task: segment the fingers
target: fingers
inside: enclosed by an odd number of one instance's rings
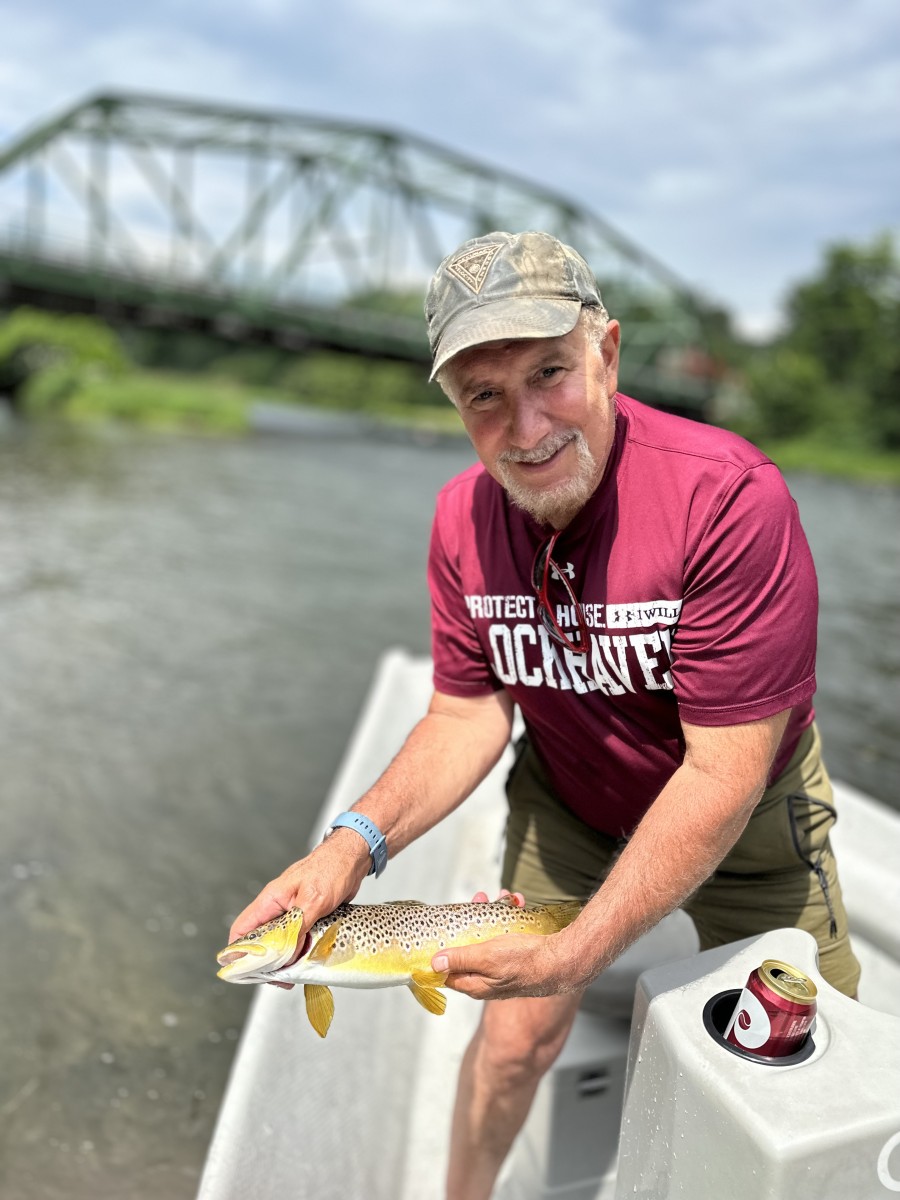
[[[542,996],[572,989],[555,944],[557,937],[523,934],[508,934],[492,938],[485,942],[450,948],[439,952],[432,958],[432,969],[448,974],[444,986],[477,999],[503,999],[515,997]]]
[[[490,942],[457,947],[440,952],[432,958],[432,966],[435,971],[449,973],[445,986],[476,998],[483,999],[506,994],[506,988],[510,981],[508,968],[512,965],[509,958],[510,944],[519,939],[505,935],[490,940]]]
[[[518,907],[525,908],[526,904],[523,893],[511,893],[505,888],[500,891],[498,898],[508,898]],[[486,892],[480,891],[473,896],[473,902],[489,902],[489,898]]]
[[[314,848],[310,854],[288,867],[282,874],[265,886],[259,894],[242,912],[233,923],[229,940],[233,941],[293,907],[301,908],[304,915],[304,928],[308,930],[315,922],[355,895],[368,869],[368,853],[362,840],[352,831],[339,830],[336,834]],[[349,831],[350,839],[341,839],[339,835]]]
[[[287,911],[292,905],[290,896],[282,894],[278,886],[278,881],[273,881],[242,911],[232,924],[228,939],[230,943]]]

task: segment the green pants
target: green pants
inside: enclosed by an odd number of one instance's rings
[[[702,950],[779,928],[796,927],[809,931],[818,942],[820,972],[835,988],[850,996],[856,995],[860,970],[850,945],[846,914],[828,834],[835,819],[832,788],[821,758],[819,735],[814,726],[806,731],[786,769],[761,798],[740,838],[713,874],[682,906],[695,922]],[[586,901],[602,883],[625,842],[589,828],[555,797],[536,754],[526,739],[521,745],[507,783],[509,812],[502,885],[523,893],[529,902],[544,903],[575,899]]]

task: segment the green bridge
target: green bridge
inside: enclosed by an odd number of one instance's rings
[[[622,387],[654,403],[703,413],[712,389],[710,365],[704,347],[701,304],[681,279],[599,217],[542,186],[414,136],[334,119],[116,92],[95,95],[26,132],[0,151],[0,309],[22,304],[97,313],[114,323],[203,330],[228,341],[268,343],[296,351],[317,347],[426,363],[428,350],[419,299],[437,262],[464,239],[496,229],[546,229],[578,248],[595,269],[608,309],[623,322]]]

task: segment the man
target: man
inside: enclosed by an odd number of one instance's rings
[[[851,996],[859,980],[827,834],[834,815],[813,722],[816,579],[794,504],[776,468],[755,448],[725,432],[654,411],[616,392],[620,325],[609,319],[585,260],[549,235],[496,233],[468,242],[439,265],[425,304],[436,377],[458,410],[482,463],[449,483],[439,498],[430,552],[435,689],[429,710],[387,771],[320,847],[269,884],[233,926],[233,937],[296,904],[312,922],[352,895],[386,848],[393,855],[461,803],[494,765],[508,743],[516,702],[528,730],[508,783],[510,810],[502,885],[532,902],[583,899],[584,911],[565,931],[547,938],[508,937],[438,954],[432,967],[448,974],[447,986],[489,1002],[460,1072],[447,1194],[453,1200],[485,1199],[543,1075],[563,1045],[585,987],[633,941],[679,905],[692,914],[703,948],[791,924],[808,929],[818,938],[823,975]]]

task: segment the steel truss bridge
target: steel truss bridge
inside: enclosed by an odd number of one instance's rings
[[[0,152],[0,308],[25,303],[99,313],[113,322],[205,330],[227,340],[265,342],[301,352],[312,345],[425,363],[429,359],[423,319],[418,301],[437,262],[464,239],[498,229],[546,229],[579,249],[598,275],[607,308],[623,322],[622,387],[656,403],[702,411],[710,390],[709,378],[696,364],[704,361],[701,308],[685,283],[601,218],[547,188],[411,135],[322,117],[244,109],[142,94],[104,92],[27,131]]]

